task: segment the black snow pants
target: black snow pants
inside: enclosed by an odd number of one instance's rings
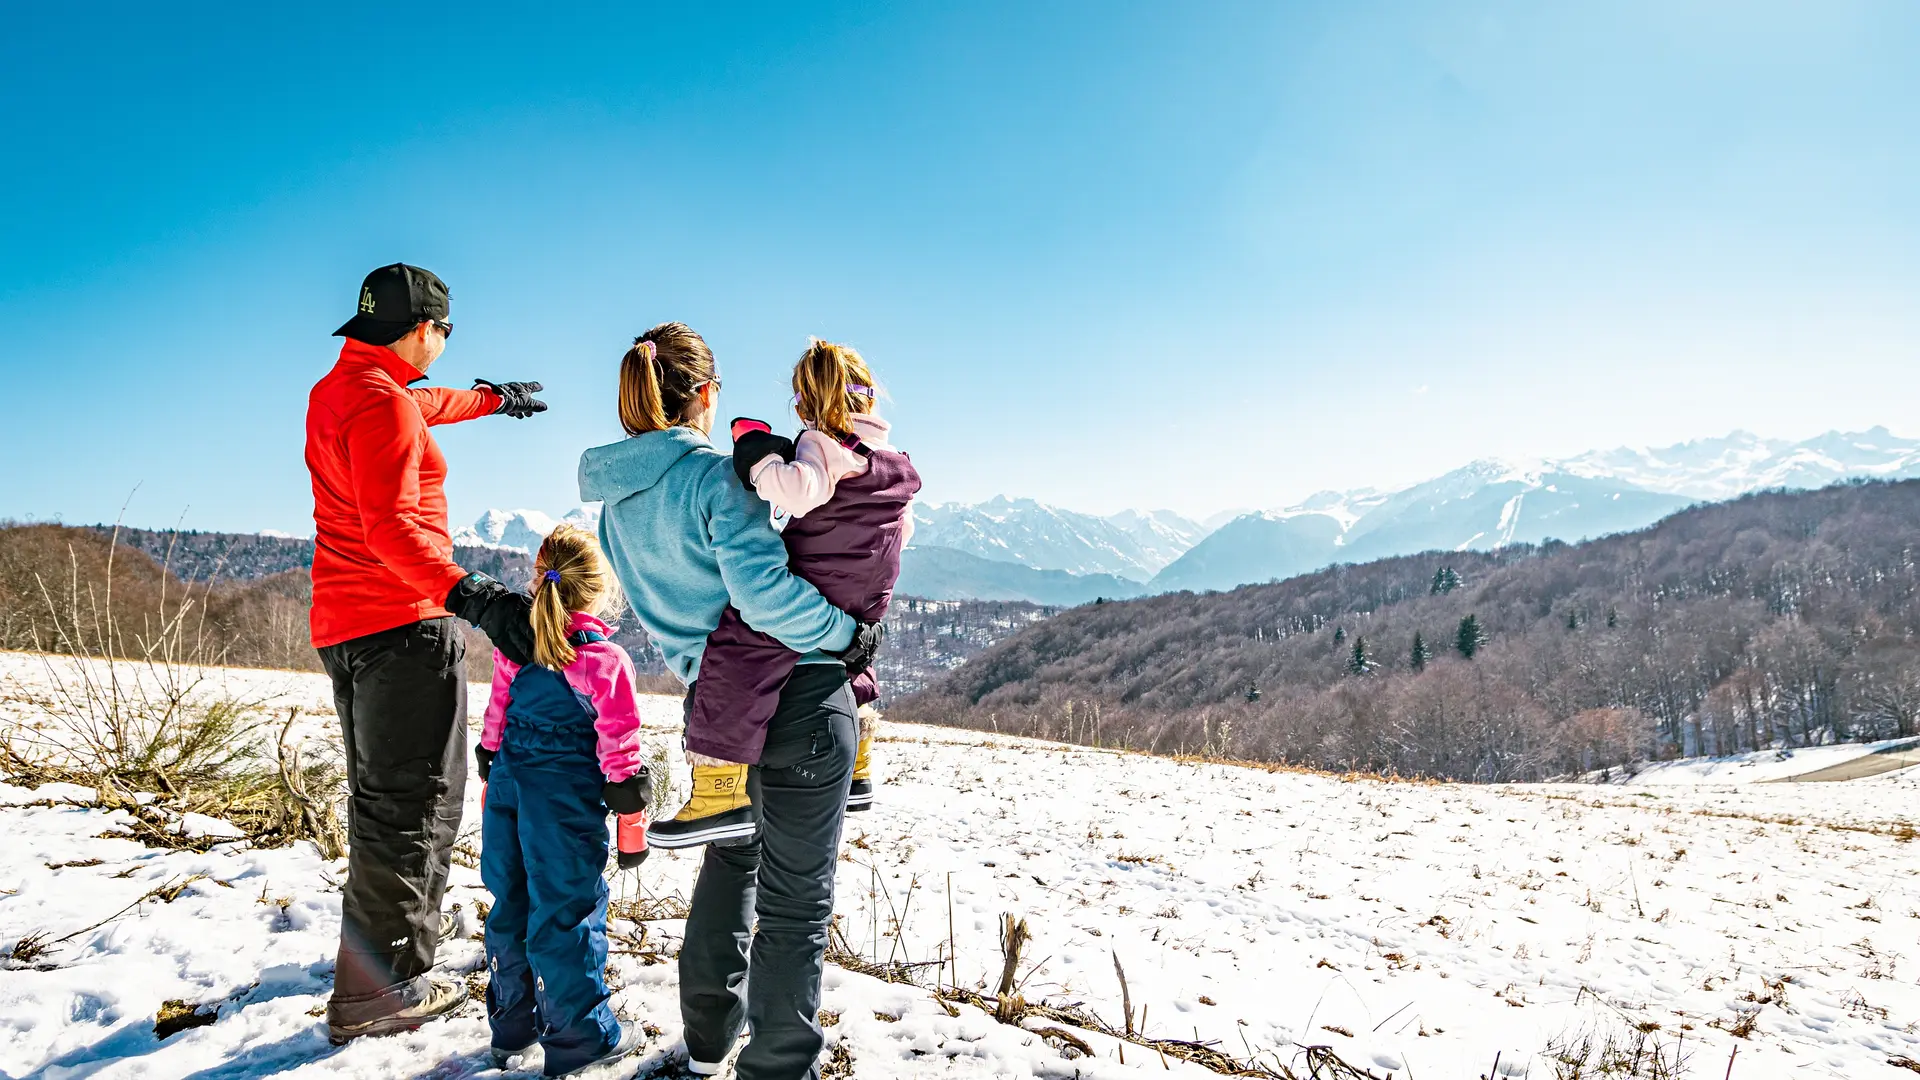
[[[349,853],[334,991],[328,1007],[332,1024],[356,1024],[387,1015],[423,1000],[438,943],[439,915],[464,796],[467,750],[465,650],[461,629],[450,616],[413,623],[319,649],[332,683],[342,730],[350,798]]]
[[[756,837],[732,845],[708,844],[691,899],[679,967],[686,1046],[694,1061],[720,1062],[745,1026],[752,1033],[735,1066],[738,1080],[818,1080],[824,1036],[818,1020],[824,954],[834,902],[834,877],[857,740],[854,697],[840,664],[806,664],[796,667],[781,694],[760,761],[749,770],[748,789],[760,826]]]

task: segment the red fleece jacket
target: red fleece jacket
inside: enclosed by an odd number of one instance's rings
[[[443,599],[466,572],[454,562],[443,486],[447,461],[427,428],[492,414],[502,400],[490,391],[407,386],[422,375],[390,349],[348,339],[334,368],[314,386],[308,402],[306,457],[313,484],[316,549],[312,571],[313,599],[310,620],[313,645],[321,647],[422,620],[446,616]]]

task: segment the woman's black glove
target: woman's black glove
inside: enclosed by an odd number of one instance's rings
[[[619,815],[629,815],[641,812],[647,808],[651,788],[649,772],[644,768],[619,783],[608,782],[603,784],[603,798],[610,810]]]
[[[500,652],[517,665],[525,666],[533,662],[534,640],[530,619],[532,600],[528,595],[513,590],[482,573],[474,572],[469,574],[454,586],[444,602],[449,611],[481,629]]]
[[[483,746],[477,746],[475,751],[478,773],[483,783],[488,781],[492,761],[495,756],[495,751],[487,749]]]
[[[845,666],[850,677],[859,675],[870,667],[883,642],[885,634],[884,624],[880,622],[863,622],[858,623],[852,641],[846,649],[834,654]]]
[[[473,387],[489,389],[503,400],[494,414],[504,414],[517,419],[526,418],[536,413],[547,411],[548,405],[532,395],[544,389],[540,382],[522,382],[494,383],[490,381],[476,379]]]
[[[737,475],[744,486],[751,490],[753,486],[751,475],[753,467],[770,455],[777,455],[787,462],[793,462],[798,451],[793,440],[772,432],[761,422],[741,418],[733,421],[731,431],[734,441],[733,464]]]

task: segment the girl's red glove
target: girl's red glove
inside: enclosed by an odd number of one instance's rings
[[[793,440],[773,433],[765,422],[748,418],[737,418],[731,422],[730,429],[734,443],[733,466],[743,486],[752,489],[751,474],[753,467],[770,455],[778,454],[784,461],[792,462],[798,454]]]

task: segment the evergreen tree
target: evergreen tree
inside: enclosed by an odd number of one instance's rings
[[[1333,638],[1334,644],[1338,645],[1344,642],[1345,638],[1345,634],[1344,627],[1336,627]]]
[[[1416,630],[1409,657],[1409,667],[1416,673],[1422,672],[1431,657],[1431,650],[1425,643],[1421,634]]]
[[[1348,673],[1357,676],[1364,676],[1370,674],[1378,665],[1369,654],[1366,640],[1364,636],[1356,638],[1348,662]]]
[[[1618,618],[1616,610],[1609,608],[1606,619],[1606,624],[1609,629],[1617,628]]]
[[[1456,635],[1455,647],[1465,658],[1471,660],[1488,639],[1475,615],[1469,614],[1461,619]]]
[[[1245,692],[1245,700],[1249,703],[1253,703],[1259,701],[1261,697],[1261,692],[1256,684],[1250,684]]]
[[[1577,611],[1569,611],[1566,623],[1566,629],[1569,631],[1576,631],[1579,626]]]
[[[1430,589],[1430,595],[1443,595],[1449,593],[1462,584],[1461,579],[1457,572],[1451,567],[1444,567],[1436,571]]]

